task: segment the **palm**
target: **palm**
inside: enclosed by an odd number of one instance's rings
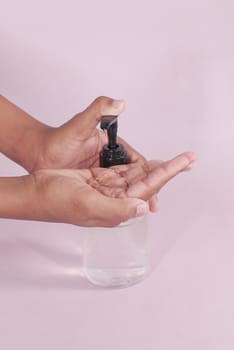
[[[78,194],[81,189],[87,193],[98,193],[107,197],[118,198],[140,198],[144,200],[149,200],[153,194],[158,192],[164,185],[167,182],[176,175],[187,168],[190,163],[194,160],[194,153],[184,153],[167,162],[149,161],[142,163],[133,163],[125,165],[121,165],[106,169],[97,167],[95,168],[76,170],[69,169],[53,170],[42,170],[38,172],[44,176],[52,176],[60,186],[60,191],[62,194],[61,185],[64,185],[66,190],[64,193],[74,194],[78,189]]]
[[[151,161],[143,163],[133,163],[126,165],[122,165],[107,169],[103,168],[95,168],[75,170],[73,169],[60,169],[40,170],[33,173],[34,179],[33,184],[36,184],[39,206],[43,209],[42,214],[43,221],[54,221],[70,223],[83,226],[115,226],[131,217],[143,215],[152,209],[144,202],[150,200],[153,194],[158,192],[165,183],[180,172],[186,169],[194,159],[194,154],[190,153],[184,153],[167,162],[159,163],[156,161]],[[143,211],[138,211],[139,205],[144,207]]]

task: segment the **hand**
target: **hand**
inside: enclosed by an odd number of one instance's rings
[[[46,127],[40,129],[42,136],[39,143],[37,153],[37,157],[33,165],[30,170],[31,172],[36,170],[45,169],[63,169],[67,168],[72,169],[88,169],[99,166],[99,153],[105,143],[107,143],[107,137],[106,133],[97,129],[96,126],[100,122],[103,115],[119,115],[124,109],[125,104],[123,100],[116,100],[106,97],[99,97],[84,111],[75,116],[63,125],[57,128]],[[118,138],[118,142],[122,143],[127,150],[130,162],[133,163],[145,159],[141,155],[120,138]]]
[[[20,109],[2,96],[0,96],[0,117],[1,121],[0,138],[0,150],[8,157],[21,165],[30,172],[42,169],[81,169],[86,168],[91,169],[98,166],[99,160],[99,152],[104,144],[108,141],[105,133],[96,129],[96,126],[101,119],[103,115],[118,115],[124,110],[124,101],[115,101],[107,97],[100,97],[93,102],[84,112],[80,113],[63,125],[57,128],[53,128],[41,123]],[[133,149],[123,140],[119,138],[119,142],[124,144],[129,156],[130,163],[140,165],[146,169],[147,164],[143,156]],[[10,193],[13,183],[17,188],[17,178],[10,180],[2,180],[3,185],[1,190]],[[151,211],[156,211],[156,200],[153,198],[149,200],[149,206]],[[5,203],[3,203],[2,212],[4,213]],[[101,193],[104,190],[100,188]],[[155,165],[161,162],[156,162]]]
[[[70,223],[81,226],[114,226],[133,217],[145,215],[149,210],[148,200],[164,186],[164,184],[182,171],[188,169],[195,159],[194,153],[184,153],[167,162],[150,161],[143,164],[138,163],[118,166],[107,169],[99,168],[76,170],[64,169],[66,170],[43,170],[37,171],[28,177],[33,180],[33,190],[28,192],[34,193],[34,200],[37,210],[33,209],[33,217],[30,218],[36,220]]]

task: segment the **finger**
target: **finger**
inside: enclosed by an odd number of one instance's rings
[[[88,211],[93,216],[84,224],[87,226],[103,226],[108,227],[115,226],[134,217],[138,217],[146,215],[149,211],[149,207],[148,203],[142,200],[134,198],[127,198],[123,199],[113,198],[109,198],[92,189],[90,189],[92,192],[89,198],[90,207]]]
[[[143,179],[147,176],[149,172],[155,169],[158,165],[162,163],[162,161],[154,160],[150,160],[152,161],[140,161],[136,163],[132,163],[125,165],[121,165],[112,167],[111,169],[112,169],[125,179],[125,181],[128,185],[129,186],[134,183]]]
[[[148,165],[151,170],[156,167],[160,164],[164,163],[163,162],[162,160],[149,160],[151,161],[147,161]],[[195,161],[192,161],[187,167],[182,170],[183,171],[188,171],[192,169],[194,165]]]
[[[88,181],[88,184],[102,193],[107,196],[114,197],[126,197],[126,191],[132,184],[140,181],[146,178],[149,172],[157,167],[160,162],[158,161],[151,161],[147,162],[132,163],[127,165],[121,165],[106,169],[107,168],[94,168],[90,169],[92,176]]]
[[[70,120],[61,127],[67,129],[73,134],[83,138],[86,138],[91,136],[97,125],[101,120],[103,115],[118,115],[124,110],[125,104],[125,100],[115,100],[109,97],[101,96],[96,99],[82,112],[76,115]]]
[[[154,195],[154,196],[150,198],[149,203],[149,207],[150,211],[155,213],[156,212],[158,211],[158,200],[156,195]]]
[[[145,200],[149,200],[153,194],[157,193],[167,182],[189,166],[190,163],[196,160],[195,154],[191,152],[187,152],[180,155],[166,162],[161,163],[161,164],[151,171],[149,173],[146,178],[136,183],[134,183],[128,188],[127,195],[130,197],[135,197],[140,198]]]
[[[117,173],[114,169],[110,168],[91,168],[90,171],[92,175],[92,176],[88,181],[89,185],[90,185],[95,188],[97,184],[101,185],[105,187],[113,187],[126,188],[127,184],[126,180]]]
[[[138,163],[132,163],[127,165],[114,167],[112,168],[120,177],[124,179],[125,183],[129,186],[133,183],[141,180],[146,177],[146,176],[149,171],[149,169],[147,165],[147,162],[140,162]]]
[[[108,169],[114,169],[115,171],[122,172],[128,172],[132,169],[135,169],[141,167],[151,170],[155,168],[163,162],[162,160],[150,160],[146,161],[144,158],[144,160],[140,160],[136,163],[132,163],[120,165],[113,166],[110,168]]]
[[[149,160],[147,161],[149,169],[151,170],[155,168],[159,165],[163,163],[165,161],[161,160]]]
[[[88,184],[102,193],[107,196],[114,197],[126,197],[126,191],[130,185],[145,178],[150,171],[150,167],[148,167],[147,162],[142,163],[133,163],[126,165],[121,165],[106,169],[100,168],[94,168],[90,169],[92,176],[88,181]]]
[[[189,171],[193,169],[195,161],[193,161],[183,170],[185,171]]]

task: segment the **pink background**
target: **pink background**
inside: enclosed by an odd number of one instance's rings
[[[160,211],[151,218],[151,230],[154,272],[145,282],[130,288],[119,290],[96,290],[82,278],[81,262],[82,256],[82,231],[79,227],[43,223],[1,220],[0,225],[0,348],[6,350],[52,350],[91,350],[95,349],[110,350],[194,350],[233,350],[234,346],[234,284],[233,280],[234,258],[233,216],[234,198],[233,180],[234,86],[234,3],[230,0],[168,0],[162,1],[144,0],[95,1],[63,0],[7,0],[1,7],[0,36],[0,71],[1,93],[42,121],[57,126],[83,109],[97,96],[102,95],[127,99],[127,109],[121,117],[120,134],[149,158],[166,159],[182,151],[193,150],[197,152],[199,159],[193,172],[176,178],[160,194]],[[0,175],[12,176],[23,174],[24,170],[2,156],[0,160]]]

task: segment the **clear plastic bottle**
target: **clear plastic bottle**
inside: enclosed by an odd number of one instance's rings
[[[85,233],[84,246],[84,271],[87,278],[91,283],[104,287],[126,287],[139,282],[146,277],[149,271],[150,259],[148,224],[147,216],[136,218],[123,223],[116,227],[111,228],[97,227],[88,228]]]
[[[148,220],[146,215],[145,217],[135,218],[123,223],[116,227],[111,228],[99,227],[88,228],[85,233],[84,250],[84,271],[88,280],[94,284],[105,287],[127,287],[140,281],[149,273],[150,258],[148,240]],[[128,155],[123,145],[117,142],[117,116],[108,115],[102,117],[101,128],[107,131],[108,143],[104,145],[100,153],[100,167],[106,168],[117,165],[128,164]]]

